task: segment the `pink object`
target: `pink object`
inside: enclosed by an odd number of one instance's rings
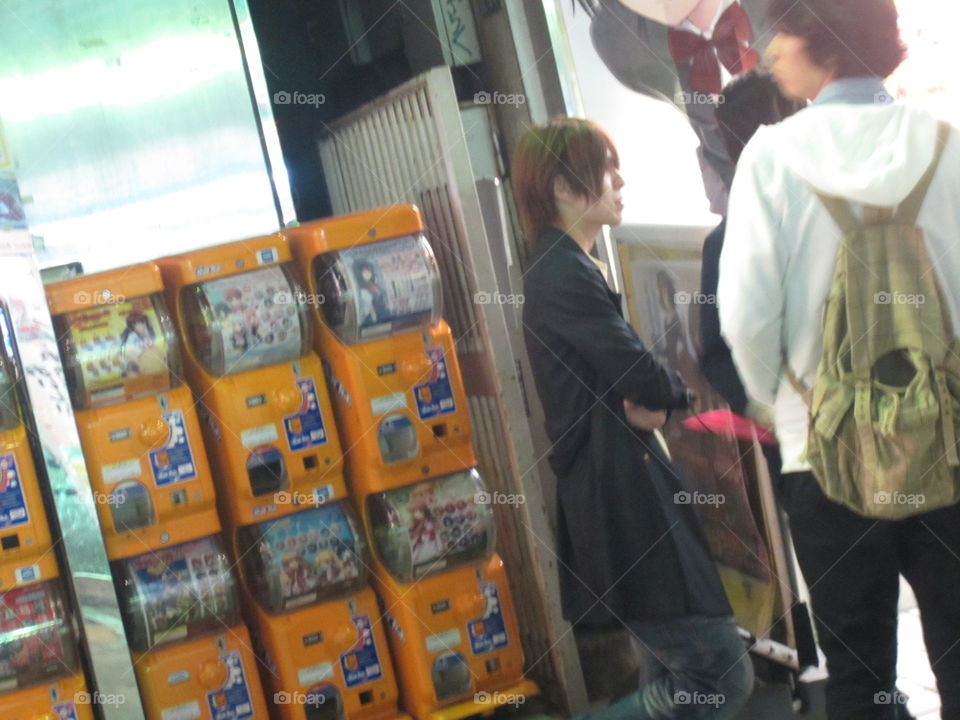
[[[690,430],[700,432],[710,432],[718,434],[734,435],[737,439],[751,441],[755,439],[762,444],[769,445],[777,444],[776,438],[771,430],[750,419],[738,415],[727,409],[719,409],[709,411],[687,418],[683,422],[683,426]]]

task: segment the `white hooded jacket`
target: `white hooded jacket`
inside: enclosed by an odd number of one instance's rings
[[[930,113],[890,102],[878,78],[851,78],[838,81],[825,88],[814,104],[776,126],[762,127],[743,151],[731,191],[726,234],[720,264],[718,299],[721,328],[750,398],[773,407],[776,432],[781,445],[784,472],[806,471],[807,407],[785,377],[784,356],[806,387],[812,387],[822,347],[822,313],[833,277],[841,233],[813,191],[848,199],[860,216],[863,204],[894,208],[913,190],[933,159],[938,122]],[[960,133],[954,128],[918,220],[956,331],[960,330]]]

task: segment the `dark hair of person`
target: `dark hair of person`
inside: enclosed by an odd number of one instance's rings
[[[610,168],[619,168],[619,158],[615,147],[606,132],[590,120],[575,118],[561,117],[550,120],[547,124],[531,128],[522,136],[513,152],[511,175],[513,189],[521,224],[528,246],[532,245],[543,231],[558,219],[554,192],[555,180],[562,177],[576,194],[593,199],[602,195],[605,172]]]
[[[369,270],[371,275],[371,281],[376,277],[376,271],[371,261],[362,258],[355,261],[354,266],[354,272],[356,277],[359,282],[364,282],[363,275],[363,270]]]
[[[820,67],[834,71],[838,78],[868,76],[888,77],[899,66],[906,56],[906,48],[900,36],[898,25],[898,13],[892,0],[772,0],[769,15],[777,32],[805,39],[810,59]]]
[[[802,107],[801,103],[790,100],[781,93],[770,75],[753,71],[734,78],[724,89],[721,94],[721,100],[716,107],[715,114],[731,160],[736,164],[744,147],[761,125],[773,125],[790,116]]]
[[[126,319],[126,326],[121,335],[121,345],[132,334],[136,332],[135,328],[138,323],[143,323],[150,338],[155,338],[155,332],[149,319],[144,313],[134,310],[129,313]]]

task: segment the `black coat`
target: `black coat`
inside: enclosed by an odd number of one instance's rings
[[[715,302],[707,302],[700,305],[700,343],[702,348],[699,360],[700,370],[710,384],[730,406],[735,413],[744,416],[747,405],[747,399],[745,390],[733,360],[730,349],[721,335],[718,307],[715,301],[719,278],[719,263],[725,235],[725,220],[705,239],[702,255],[701,278],[701,293],[706,296],[713,296]]]
[[[525,338],[537,388],[546,416],[546,431],[553,445],[550,463],[558,478],[558,552],[563,613],[567,620],[589,626],[611,626],[622,622],[665,619],[689,615],[722,616],[732,614],[693,508],[673,501],[683,485],[652,434],[632,429],[626,421],[622,404],[624,397],[653,409],[675,409],[685,405],[686,389],[677,374],[659,364],[622,316],[621,297],[609,289],[599,269],[570,237],[553,228],[542,234],[525,276],[523,317]]]

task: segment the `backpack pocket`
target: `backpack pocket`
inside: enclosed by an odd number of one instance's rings
[[[828,376],[820,376],[824,384],[811,411],[806,458],[825,495],[836,502],[851,506],[859,501],[857,456],[840,436],[843,427],[853,427],[853,410],[854,394],[851,386]]]
[[[878,359],[874,366],[869,409],[871,421],[857,425],[859,446],[864,450],[865,471],[861,475],[864,502],[874,516],[895,518],[923,512],[928,502],[939,505],[939,498],[927,498],[929,491],[941,484],[935,480],[943,461],[940,421],[941,409],[934,386],[934,372],[923,352],[913,350],[893,351]],[[900,365],[892,375],[885,365]]]

